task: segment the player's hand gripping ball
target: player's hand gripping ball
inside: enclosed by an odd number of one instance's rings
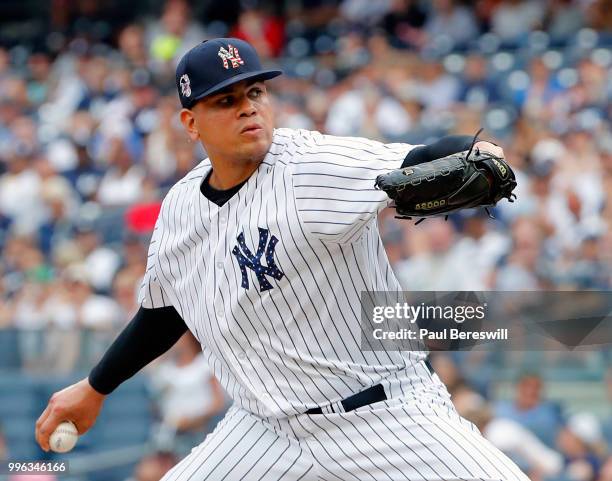
[[[64,421],[58,425],[49,438],[49,444],[52,451],[59,453],[65,453],[71,451],[77,443],[78,437],[78,431],[74,423],[70,421]]]
[[[400,218],[425,217],[447,214],[460,209],[493,206],[504,197],[512,203],[516,195],[512,193],[517,184],[514,173],[505,159],[487,151],[472,148],[468,151],[455,153],[439,159],[400,169],[377,176],[375,187],[385,191],[389,197],[395,201],[394,205]]]

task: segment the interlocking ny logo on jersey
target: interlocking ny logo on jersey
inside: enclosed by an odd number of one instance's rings
[[[269,229],[259,228],[259,243],[255,256],[246,245],[243,232],[237,236],[238,245],[234,246],[232,252],[238,261],[242,276],[242,287],[249,290],[249,282],[246,268],[253,270],[257,278],[262,292],[274,288],[265,276],[270,276],[279,281],[284,275],[278,268],[274,261],[274,255],[275,249],[278,239],[272,234],[268,243]],[[261,258],[265,251],[266,266],[261,265]]]
[[[230,60],[232,68],[236,68],[240,65],[244,65],[244,62],[239,55],[238,49],[228,44],[228,51],[223,47],[220,48],[218,52],[219,57],[223,60],[223,65],[225,69],[229,68],[228,60],[229,62]]]

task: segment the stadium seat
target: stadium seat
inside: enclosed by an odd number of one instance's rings
[[[100,420],[95,433],[91,432],[94,437],[97,450],[102,450],[115,448],[118,446],[127,446],[145,443],[149,439],[150,423],[147,419],[134,419],[132,420],[122,420],[118,421],[112,420]]]
[[[40,460],[46,458],[45,454],[38,446],[33,439],[31,440],[17,441],[9,440],[8,453],[9,451],[9,459],[16,460]]]
[[[17,368],[21,365],[21,361],[18,346],[18,333],[17,329],[0,329],[0,369],[5,370]]]
[[[4,392],[0,392],[0,419],[17,416],[32,416],[37,414],[39,406],[38,398],[34,392],[25,390],[17,390],[19,391]]]

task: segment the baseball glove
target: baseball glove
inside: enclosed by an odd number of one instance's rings
[[[447,214],[462,209],[482,206],[488,211],[488,206],[493,206],[504,197],[513,202],[516,195],[512,193],[517,184],[514,173],[504,158],[497,157],[490,153],[471,148],[470,150],[456,153],[428,162],[400,169],[378,176],[374,187],[385,191],[393,201],[399,218],[428,217]]]

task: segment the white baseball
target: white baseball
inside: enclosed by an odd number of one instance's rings
[[[78,437],[78,431],[75,425],[70,421],[65,421],[60,423],[50,436],[50,447],[54,452],[61,453],[65,453],[71,451],[77,443]]]

